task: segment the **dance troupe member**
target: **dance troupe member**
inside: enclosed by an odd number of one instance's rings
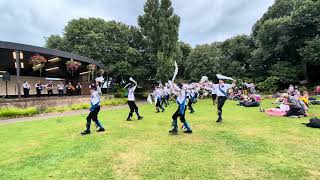
[[[223,118],[222,117],[222,109],[227,99],[228,95],[227,93],[229,89],[233,87],[233,85],[231,84],[225,84],[225,80],[233,80],[234,83],[232,84],[235,84],[235,80],[232,78],[228,77],[218,74],[217,75],[218,80],[219,78],[219,83],[217,84],[211,84],[211,87],[204,87],[206,88],[210,90],[210,89],[216,93],[218,98],[217,111],[218,109],[218,118],[216,122],[222,122]],[[205,78],[200,81],[207,82],[208,82],[208,78],[206,77],[202,77]]]
[[[180,120],[183,124],[183,127],[187,130],[183,132],[191,134],[192,132],[192,130],[189,125],[185,118],[185,112],[187,107],[186,104],[186,94],[185,90],[182,85],[183,84],[174,85],[176,84],[171,83],[171,91],[176,97],[176,103],[178,104],[178,108],[174,114],[173,113],[172,120],[173,120],[172,123],[173,129],[168,132],[174,135],[178,134],[178,124],[177,120],[179,116]]]
[[[93,84],[91,86],[90,84],[90,89],[91,97],[90,102],[91,106],[90,108],[90,112],[86,119],[87,121],[86,126],[86,130],[81,133],[82,135],[86,135],[91,133],[90,128],[91,124],[91,120],[95,122],[97,127],[99,127],[98,131],[96,132],[101,132],[105,131],[105,130],[101,124],[98,119],[98,114],[100,110],[100,96],[97,90],[97,86]]]
[[[194,84],[191,84],[187,91],[188,107],[190,111],[190,113],[194,113],[195,112],[193,107],[191,106],[197,102],[198,93]]]
[[[138,118],[138,120],[140,120],[144,118],[139,114],[139,110],[135,102],[135,97],[134,93],[136,89],[137,85],[137,83],[131,76],[129,79],[132,83],[127,84],[125,87],[126,88],[128,88],[128,100],[127,102],[129,106],[130,110],[129,115],[128,113],[127,121],[131,121],[132,115],[133,117],[133,112],[135,112]]]
[[[160,112],[160,108],[163,113],[165,110],[162,105],[163,93],[162,85],[161,84],[157,87],[156,88],[153,93],[153,96],[155,100],[156,104],[156,112],[158,113]]]

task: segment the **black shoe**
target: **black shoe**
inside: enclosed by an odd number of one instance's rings
[[[177,135],[178,134],[178,130],[177,129],[173,129],[168,132],[173,135]]]
[[[103,128],[101,128],[96,131],[98,132],[104,132],[106,130]]]
[[[132,121],[131,118],[127,118],[127,121]]]
[[[166,109],[162,109],[162,112],[166,111],[164,110]]]
[[[138,120],[142,120],[143,118],[144,117],[140,116],[139,115]]]
[[[91,133],[90,130],[86,130],[80,133],[83,135],[87,135]]]
[[[222,122],[222,118],[217,118],[219,119],[215,122]]]
[[[188,130],[184,131],[184,133],[191,134],[192,134],[192,130]]]

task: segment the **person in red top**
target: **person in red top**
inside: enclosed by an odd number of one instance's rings
[[[317,94],[315,95],[320,95],[320,85],[319,85],[315,87],[315,91],[313,91]]]

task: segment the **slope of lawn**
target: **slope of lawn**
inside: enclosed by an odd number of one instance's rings
[[[215,123],[216,118],[216,109],[210,100],[202,100],[195,105],[196,114],[187,114],[187,118],[195,133],[191,135],[181,133],[177,136],[172,136],[168,134],[171,122],[171,115],[176,110],[176,105],[170,105],[164,113],[155,114],[153,105],[145,105],[139,108],[146,119],[139,121],[125,122],[128,109],[116,110],[101,112],[100,119],[108,131],[100,134],[95,132],[88,136],[80,136],[80,131],[84,130],[85,122],[85,115],[6,125],[0,125],[0,179],[268,179],[318,179],[320,175],[320,129],[313,129],[305,127],[301,122],[307,122],[309,118],[294,119],[281,117],[268,117],[257,108],[247,108],[236,106],[236,102],[228,101],[224,108],[224,123],[220,124]],[[313,114],[320,114],[320,106],[314,106],[309,110]],[[272,107],[271,100],[263,101],[263,107]]]

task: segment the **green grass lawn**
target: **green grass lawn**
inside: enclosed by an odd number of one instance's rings
[[[228,101],[224,108],[224,123],[220,124],[215,123],[216,117],[216,107],[213,107],[210,100],[199,101],[195,106],[196,114],[187,114],[187,119],[195,132],[191,135],[181,133],[177,136],[172,136],[168,134],[171,122],[171,116],[176,108],[175,104],[168,107],[165,113],[156,114],[153,105],[140,106],[141,112],[146,118],[142,121],[125,122],[129,109],[116,110],[101,112],[100,119],[108,131],[102,134],[94,133],[88,136],[81,136],[80,131],[84,130],[85,122],[84,115],[5,125],[0,125],[0,153],[0,180],[15,179],[320,179],[320,130],[308,128],[300,123],[307,122],[309,118],[294,119],[279,117],[269,117],[259,112],[258,108],[247,108],[235,106],[236,102]],[[314,114],[320,113],[320,107],[313,106],[310,111]],[[272,107],[271,100],[263,101],[263,107]]]

